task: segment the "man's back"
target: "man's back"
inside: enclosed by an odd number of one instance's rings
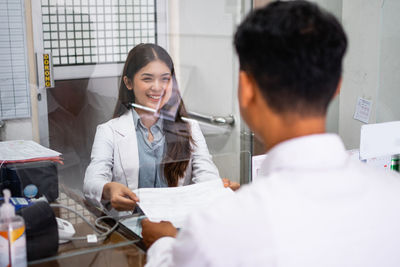
[[[400,246],[400,176],[393,172],[380,172],[361,163],[349,159],[338,136],[324,134],[293,139],[283,143],[271,150],[265,163],[267,175],[251,185],[242,189],[234,197],[191,217],[177,240],[181,241],[190,236],[191,242],[176,242],[174,246],[174,257],[174,264],[178,266],[192,265],[221,266],[397,266],[400,261],[398,250]]]
[[[339,137],[331,134],[325,134],[326,114],[330,102],[340,90],[343,57],[347,47],[347,37],[342,27],[335,17],[309,1],[295,0],[291,1],[273,1],[266,6],[251,12],[236,30],[234,41],[240,64],[238,96],[241,115],[248,126],[262,141],[269,153],[258,181],[245,187],[232,198],[223,200],[204,211],[193,214],[176,238],[169,225],[143,221],[143,236],[149,245],[154,242],[148,252],[148,266],[280,266],[284,267],[357,266],[400,266],[400,176],[393,172],[380,172],[358,162],[350,160]]]

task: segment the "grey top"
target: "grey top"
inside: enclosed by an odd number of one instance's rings
[[[148,139],[149,130],[142,124],[140,117],[134,109],[132,109],[133,120],[135,126],[137,139],[139,160],[139,171],[138,188],[145,188],[168,187],[168,186],[164,178],[163,171],[160,164],[163,158],[165,143],[165,136],[163,132],[163,125],[162,120],[159,119],[154,125],[149,128],[154,138],[154,139],[151,143]]]

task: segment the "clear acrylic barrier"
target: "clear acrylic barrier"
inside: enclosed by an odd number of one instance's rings
[[[157,166],[149,159],[142,160],[139,149],[130,143],[124,146],[126,154],[120,154],[120,150],[99,153],[100,156],[109,155],[113,157],[107,164],[98,165],[94,169],[103,171],[104,182],[116,181],[127,185],[131,189],[139,187],[141,170],[146,170],[150,166],[163,179],[165,165],[169,167],[168,176],[177,178],[174,186],[194,183],[197,177],[207,177],[209,170],[219,177],[227,177],[233,182],[247,183],[250,176],[250,150],[249,139],[243,138],[245,127],[240,118],[236,98],[238,64],[232,44],[232,38],[236,25],[251,8],[252,1],[166,1],[126,1],[122,8],[117,1],[78,1],[43,0],[39,1],[25,1],[25,6],[20,6],[22,11],[13,18],[26,24],[18,34],[25,35],[20,41],[26,43],[25,64],[16,66],[12,58],[7,58],[4,64],[11,64],[9,68],[2,68],[0,73],[7,83],[26,88],[24,95],[18,90],[1,89],[2,111],[6,115],[12,111],[19,112],[17,119],[1,115],[0,135],[1,141],[22,139],[31,140],[61,153],[63,164],[52,162],[52,175],[56,177],[51,184],[56,194],[47,198],[80,211],[90,220],[99,215],[99,210],[109,211],[111,207],[107,199],[102,199],[102,188],[87,191],[97,192],[98,203],[93,203],[84,188],[85,175],[89,164],[99,158],[90,159],[95,139],[101,125],[121,116],[136,104],[155,109],[168,125],[162,129],[172,130],[197,140],[187,141],[180,135],[162,133],[162,137],[168,136],[166,144],[178,144],[171,151],[167,145],[157,159]],[[152,61],[161,61],[167,69],[166,78],[152,68],[146,70],[155,78],[148,82],[141,78],[142,83],[154,83],[155,90],[147,88],[142,96],[155,100],[164,98],[165,86],[159,90],[162,83],[171,85],[172,97],[168,107],[163,109],[165,103],[154,101],[152,106],[140,101],[133,71],[123,69],[129,50],[142,43],[157,44],[165,50],[168,56],[160,55]],[[67,258],[78,255],[85,245],[74,243],[59,252]],[[123,103],[121,108],[120,88],[124,83],[129,93],[131,82],[136,98]],[[91,253],[99,249],[130,245],[122,238],[114,242],[91,246]],[[85,227],[81,228],[82,221],[68,212],[56,211],[58,216],[70,221],[85,233]],[[136,134],[132,118],[130,127],[120,135]],[[188,145],[200,141],[196,152],[188,153]],[[9,177],[2,175],[1,187],[8,187]],[[25,184],[20,182],[15,192],[22,195]],[[16,173],[17,181],[22,175],[23,167],[19,167]],[[184,102],[186,109],[184,113],[178,113],[179,107]],[[42,180],[37,183],[43,184],[45,173],[34,175]],[[21,115],[26,108],[30,109],[30,115]],[[2,47],[0,53],[6,55],[10,53]],[[147,62],[140,67],[139,71],[151,64]],[[188,176],[181,181],[176,177],[184,175]],[[171,57],[173,67],[166,57]],[[133,150],[138,157],[131,157]],[[126,239],[136,240],[134,235]],[[203,13],[209,14],[206,21]],[[99,179],[93,184],[102,184]],[[110,143],[103,142],[105,148]],[[8,165],[1,161],[2,167]],[[125,75],[129,80],[125,84]],[[184,140],[185,146],[179,145]]]

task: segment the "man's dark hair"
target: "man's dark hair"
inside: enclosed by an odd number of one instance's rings
[[[240,69],[247,72],[256,82],[269,106],[277,113],[297,113],[303,116],[317,116],[326,114],[327,108],[335,92],[341,76],[342,68],[342,61],[347,45],[347,38],[341,25],[333,15],[319,9],[317,5],[304,1],[290,1],[284,2],[276,1],[260,9],[253,10],[239,26],[234,38],[234,44],[239,57]]]

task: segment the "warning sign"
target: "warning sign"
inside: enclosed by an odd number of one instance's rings
[[[53,82],[52,76],[51,59],[49,54],[43,54],[43,58],[44,74],[44,83],[46,88],[49,88],[54,87]]]

